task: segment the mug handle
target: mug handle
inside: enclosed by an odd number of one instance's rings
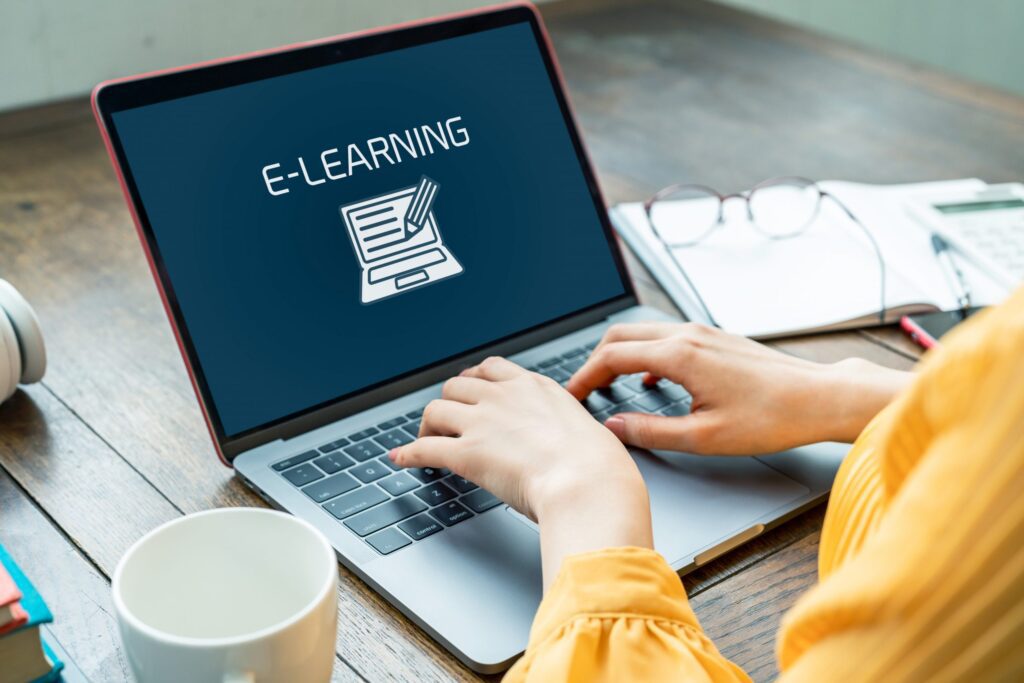
[[[244,671],[233,671],[225,673],[222,679],[223,683],[255,683],[255,677],[252,672]]]

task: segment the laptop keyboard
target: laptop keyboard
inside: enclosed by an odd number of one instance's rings
[[[421,409],[387,420],[321,446],[274,463],[271,467],[352,532],[360,537],[381,554],[390,554],[500,505],[500,500],[474,483],[443,468],[400,468],[387,458],[388,450],[412,442],[419,433]],[[582,404],[600,422],[619,412],[645,412],[671,416],[687,414],[691,397],[679,386],[663,379],[651,387],[644,386],[641,374],[619,377],[610,387],[593,392]],[[597,341],[540,362],[526,369],[551,377],[563,385],[580,368]]]

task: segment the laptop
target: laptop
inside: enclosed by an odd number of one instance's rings
[[[565,383],[612,323],[674,318],[639,304],[614,236],[540,17],[531,6],[516,4],[104,83],[93,94],[94,109],[220,457],[250,488],[275,507],[305,518],[329,537],[341,562],[469,667],[482,673],[505,670],[523,650],[542,589],[537,526],[473,483],[438,468],[395,470],[385,452],[415,439],[423,409],[449,377],[493,354]],[[650,492],[656,548],[680,573],[699,567],[826,497],[846,446],[821,444],[763,457],[721,458],[632,450]],[[685,415],[691,402],[684,388],[664,381],[649,389],[631,375],[588,397],[586,407],[599,421],[623,409]]]

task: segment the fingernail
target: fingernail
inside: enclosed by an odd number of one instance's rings
[[[391,449],[388,453],[388,458],[393,462],[397,461],[398,453],[398,448],[393,448],[395,449]]]
[[[604,422],[604,426],[612,432],[615,436],[621,440],[624,440],[625,436],[625,420],[619,416],[611,416]]]

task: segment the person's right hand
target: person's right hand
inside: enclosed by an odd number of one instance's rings
[[[647,383],[663,377],[681,385],[694,397],[690,415],[668,417],[626,412],[610,417],[604,424],[626,444],[649,448],[666,449],[705,454],[756,454],[781,450],[819,441],[852,441],[880,409],[908,382],[911,374],[888,369],[860,359],[850,359],[833,364],[820,364],[790,356],[748,339],[695,323],[639,323],[613,325],[588,359],[567,384],[567,389],[580,400],[624,374],[648,372]]]

